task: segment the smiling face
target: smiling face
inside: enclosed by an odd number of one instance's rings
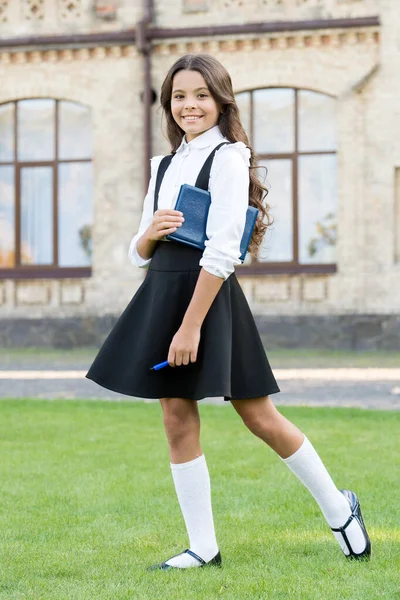
[[[198,71],[186,70],[179,70],[173,78],[171,101],[171,111],[174,119],[181,129],[185,131],[186,137],[186,141],[189,142],[217,124],[221,108],[216,102],[212,96],[203,77]]]

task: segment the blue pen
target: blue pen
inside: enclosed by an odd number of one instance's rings
[[[150,370],[154,370],[156,371],[161,369],[169,365],[169,363],[168,361],[164,361],[164,362],[157,364],[151,368],[150,369]]]

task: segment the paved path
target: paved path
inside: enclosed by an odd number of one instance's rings
[[[274,373],[282,392],[273,397],[277,405],[334,406],[390,409],[400,410],[400,369],[395,368],[379,369],[342,368],[330,369],[307,369],[274,369]],[[79,398],[112,400],[133,399],[129,397],[106,390],[85,378],[86,370],[83,364],[73,364],[67,371],[58,365],[51,369],[18,367],[5,369],[0,369],[0,398],[25,398],[72,399]],[[209,398],[202,402],[223,403],[222,398]]]
[[[337,382],[348,381],[354,382],[377,381],[391,381],[400,382],[400,369],[392,368],[324,368],[314,369],[305,368],[301,369],[274,369],[274,376],[282,381],[295,381],[299,380],[310,381],[333,381]],[[62,380],[79,380],[85,377],[86,370],[64,370],[60,369],[46,370],[33,369],[29,370],[13,369],[15,370],[0,370],[0,380],[53,380],[57,379]]]

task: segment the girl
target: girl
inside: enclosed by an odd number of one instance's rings
[[[129,251],[130,260],[139,267],[149,266],[145,279],[103,345],[87,375],[102,386],[128,395],[160,399],[169,447],[173,480],[189,538],[189,549],[149,568],[154,569],[188,568],[222,564],[214,528],[208,468],[200,445],[200,421],[197,401],[205,397],[222,396],[231,403],[250,431],[268,444],[313,495],[346,557],[368,558],[372,549],[363,521],[357,496],[349,490],[338,490],[309,440],[300,430],[277,411],[269,397],[279,389],[271,370],[249,307],[234,272],[240,261],[240,244],[249,202],[261,210],[249,250],[255,255],[270,221],[268,212],[262,201],[265,190],[254,174],[255,158],[240,120],[229,74],[212,55],[184,55],[171,68],[162,84],[161,99],[173,155],[151,159],[151,178],[138,233],[132,239]],[[212,200],[207,223],[207,240],[204,252],[183,244],[166,240],[165,236],[177,230],[186,216],[173,209],[179,189],[183,182],[210,190]],[[158,371],[149,369],[167,358],[169,365]]]

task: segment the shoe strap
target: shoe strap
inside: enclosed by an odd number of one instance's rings
[[[346,533],[345,530],[351,522],[355,519],[360,526],[362,532],[367,545],[367,540],[365,537],[364,530],[360,521],[356,515],[353,512],[350,517],[342,527],[336,528],[331,528],[332,531],[336,532],[340,532],[344,540],[350,555],[356,557],[363,553],[358,554],[354,552],[351,546]]]
[[[206,563],[204,560],[192,551],[189,549],[187,549],[183,552],[188,554],[200,562],[201,565],[205,565]]]
[[[344,531],[352,521],[355,517],[354,513],[352,513],[346,522],[342,527],[336,528],[331,528],[332,531],[342,533],[342,535],[346,535],[344,533]]]

